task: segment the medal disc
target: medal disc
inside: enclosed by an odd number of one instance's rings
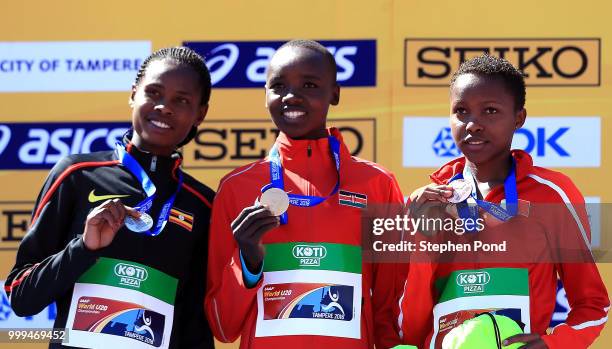
[[[271,188],[262,193],[260,203],[268,206],[273,215],[278,216],[282,215],[289,207],[289,198],[287,194],[282,190],[278,188]]]
[[[458,203],[462,202],[468,198],[472,192],[472,188],[469,182],[461,179],[458,179],[451,182],[450,185],[453,189],[453,196],[447,199],[451,203]]]
[[[143,232],[147,231],[151,229],[153,225],[153,219],[147,213],[141,212],[140,218],[136,218],[131,216],[126,216],[124,223],[127,228],[132,231],[137,232]]]

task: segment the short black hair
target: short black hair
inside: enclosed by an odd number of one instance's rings
[[[514,96],[516,109],[520,110],[524,108],[526,99],[526,90],[524,76],[522,72],[505,59],[485,54],[468,60],[462,63],[457,71],[452,75],[450,83],[451,87],[459,76],[465,74],[473,74],[486,77],[500,78],[509,90]]]
[[[211,92],[211,80],[210,73],[205,63],[205,60],[197,53],[188,47],[180,46],[159,49],[146,58],[141,65],[134,82],[134,85],[138,85],[144,76],[149,63],[157,60],[170,59],[174,60],[180,64],[184,64],[195,70],[199,77],[201,88],[201,105],[205,105],[209,103]]]
[[[333,75],[334,82],[336,82],[337,71],[337,67],[336,62],[334,57],[328,49],[317,41],[311,40],[300,39],[296,39],[287,42],[278,48],[277,52],[286,47],[296,47],[308,49],[315,51],[323,55],[325,60],[328,64],[332,71]]]

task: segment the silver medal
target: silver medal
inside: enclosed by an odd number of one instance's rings
[[[282,190],[278,188],[271,188],[262,193],[260,203],[268,206],[273,215],[278,216],[282,215],[289,207],[289,198],[287,194]]]
[[[451,203],[458,203],[462,202],[467,199],[470,195],[472,191],[472,187],[470,183],[462,179],[458,179],[453,181],[449,184],[453,189],[453,195],[447,200]]]
[[[126,216],[124,223],[127,228],[132,231],[137,232],[144,232],[150,230],[153,226],[153,220],[151,216],[146,213],[142,212],[139,218],[137,218],[130,216]]]

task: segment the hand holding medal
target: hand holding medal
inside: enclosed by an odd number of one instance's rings
[[[117,232],[124,224],[131,229],[127,221],[140,222],[136,224],[142,226],[147,223],[142,223],[147,219],[142,216],[148,216],[152,224],[152,220],[149,215],[144,214],[133,208],[123,205],[119,199],[108,200],[92,210],[87,217],[83,234],[82,239],[86,247],[90,250],[97,250],[108,246],[113,240]]]
[[[411,216],[416,217],[420,216],[422,214],[422,210],[426,204],[439,203],[448,203],[454,195],[453,188],[449,185],[443,185],[431,184],[415,190],[410,196],[409,201],[409,207]]]
[[[465,201],[469,197],[472,192],[472,187],[470,183],[462,179],[458,179],[449,183],[453,191],[452,196],[448,198],[448,202],[453,203],[459,203]]]
[[[137,233],[149,231],[153,226],[153,220],[151,216],[144,212],[137,211],[141,214],[137,217],[131,216],[126,216],[124,223],[126,227],[130,230],[134,232],[139,232]]]
[[[234,220],[231,224],[233,234],[246,265],[253,272],[259,269],[263,260],[264,254],[264,249],[261,241],[264,234],[280,225],[280,220],[278,216],[284,213],[287,209],[289,204],[289,200],[286,193],[282,190],[276,188],[272,188],[265,191],[254,205],[244,208]]]

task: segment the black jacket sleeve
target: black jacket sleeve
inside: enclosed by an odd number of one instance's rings
[[[174,326],[177,332],[174,337],[178,340],[179,348],[196,348],[201,349],[214,348],[214,344],[213,337],[204,312],[204,300],[206,285],[206,269],[208,245],[208,235],[210,220],[210,207],[198,199],[201,209],[197,211],[202,213],[198,217],[198,225],[194,226],[194,230],[198,235],[198,239],[194,248],[189,270],[183,289],[182,297],[179,301],[183,302],[182,311],[179,318],[180,326]],[[211,203],[214,197],[214,192],[209,188],[198,182],[195,181],[189,184]]]
[[[59,297],[72,289],[73,285],[80,275],[95,263],[97,253],[87,250],[81,238],[82,231],[72,231],[74,225],[75,187],[71,178],[73,161],[71,156],[59,162],[51,171],[35,204],[31,225],[18,250],[15,264],[5,281],[5,290],[15,313],[19,316],[30,316],[36,314]]]
[[[182,306],[182,313],[179,319],[181,326],[176,329],[179,331],[177,338],[181,348],[213,348],[213,338],[205,316],[203,303],[205,292],[205,272],[206,254],[201,243],[198,243],[190,270],[190,274],[185,284],[182,302],[189,303]]]

